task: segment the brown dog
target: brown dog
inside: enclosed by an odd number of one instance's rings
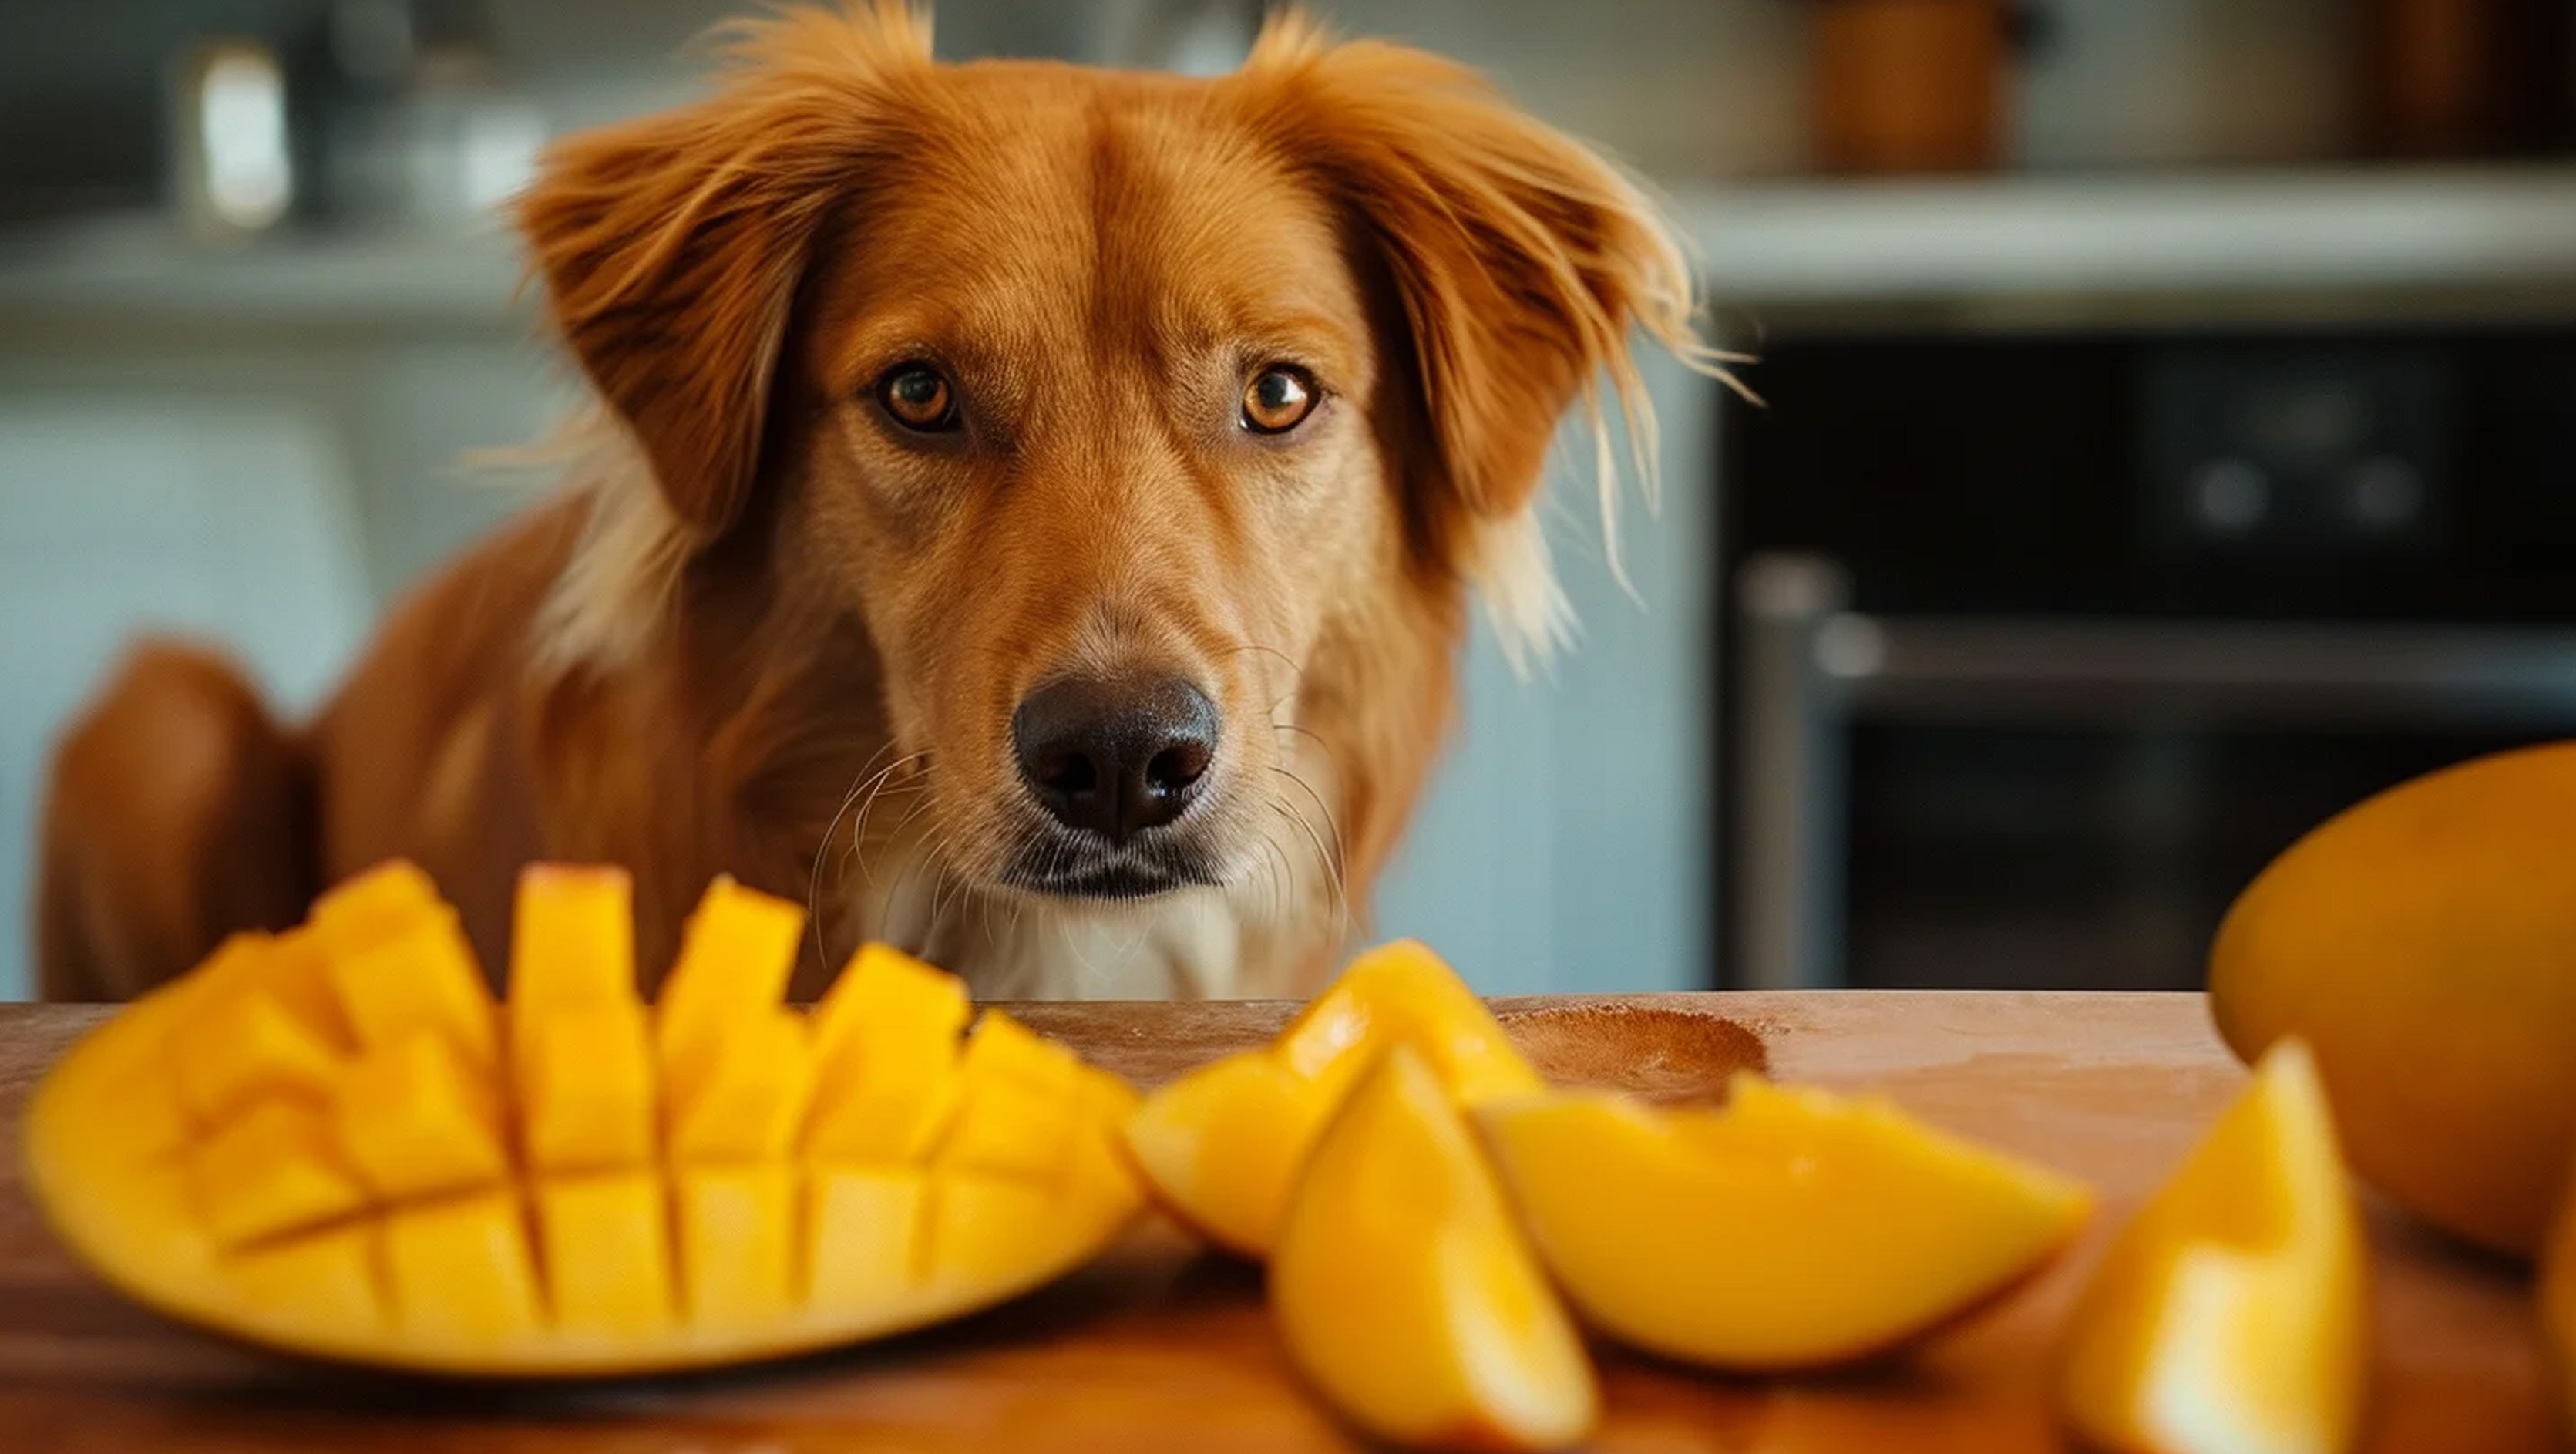
[[[714,97],[562,142],[518,210],[560,332],[606,407],[573,435],[566,494],[467,556],[399,608],[337,699],[305,730],[282,729],[224,664],[176,645],[144,648],[60,748],[45,833],[39,960],[50,997],[122,998],[183,970],[228,929],[290,922],[321,885],[395,854],[416,858],[456,899],[487,964],[499,965],[513,875],[531,858],[620,862],[635,873],[641,959],[656,976],[696,895],[718,871],[817,908],[807,993],[861,936],[889,938],[965,973],[983,995],[1293,993],[1333,964],[1419,792],[1447,725],[1471,590],[1519,649],[1547,650],[1564,614],[1532,515],[1543,458],[1560,415],[1606,373],[1634,425],[1645,410],[1626,350],[1632,326],[1695,360],[1688,273],[1669,235],[1622,177],[1441,59],[1276,20],[1240,72],[1207,82],[1024,62],[933,65],[923,22],[893,6],[746,25]]]

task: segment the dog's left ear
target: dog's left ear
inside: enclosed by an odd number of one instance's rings
[[[1649,203],[1627,179],[1583,146],[1516,110],[1471,70],[1423,52],[1369,40],[1334,44],[1311,22],[1290,11],[1273,18],[1236,80],[1250,92],[1256,121],[1282,155],[1313,171],[1363,225],[1383,260],[1406,317],[1438,479],[1427,483],[1476,516],[1509,516],[1529,504],[1560,416],[1606,372],[1633,425],[1643,424],[1645,401],[1627,347],[1634,326],[1693,362],[1708,357],[1693,333],[1691,276],[1681,252]]]
[[[602,398],[637,436],[671,511],[700,544],[720,536],[742,515],[756,479],[772,376],[815,236],[825,217],[863,175],[881,120],[897,109],[902,80],[931,61],[927,23],[896,0],[879,0],[847,11],[794,10],[736,27],[723,87],[694,105],[573,136],[553,147],[516,213],[547,287],[554,324]]]

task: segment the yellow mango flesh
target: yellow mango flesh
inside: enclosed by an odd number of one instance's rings
[[[797,905],[746,888],[721,875],[709,888],[686,926],[683,948],[655,1007],[656,1046],[662,1074],[681,1084],[694,1084],[702,1073],[704,1061],[725,1059],[720,1043],[748,1022],[766,1019],[777,1010],[798,952],[806,912]]]
[[[2064,1334],[2056,1393],[2063,1421],[2080,1440],[2138,1454],[2329,1454],[2352,1446],[2362,1409],[2369,1339],[2364,1241],[2322,1085],[2305,1046],[2290,1039],[2264,1055],[2251,1086],[2219,1119],[2188,1159],[2117,1237],[2086,1288]]]
[[[2576,1143],[2576,980],[2568,950],[2576,941],[2576,855],[2568,851],[2568,824],[2576,819],[2576,744],[2556,744],[2482,758],[2396,786],[2336,816],[2284,852],[2247,887],[2223,922],[2208,963],[2212,1014],[2225,1040],[2249,1064],[2282,1036],[2302,1038],[2315,1055],[2353,1171],[2418,1216],[2481,1245],[2522,1257],[2537,1251]]]
[[[426,875],[405,862],[374,869],[324,895],[314,906],[309,925],[327,959],[327,976],[334,997],[360,1048],[372,1048],[426,1029],[449,1036],[459,1052],[479,1068],[487,1067],[498,1053],[495,1009],[454,910],[439,900]]]
[[[1558,1448],[1583,1439],[1598,1417],[1598,1393],[1581,1341],[1548,1284],[1447,1087],[1415,1049],[1398,1043],[1359,1080],[1313,1146],[1268,1266],[1270,1302],[1282,1340],[1310,1383],[1353,1424],[1376,1437],[1415,1447]]]
[[[336,1143],[376,1199],[389,1201],[421,1198],[495,1185],[510,1176],[509,1156],[502,1136],[497,1099],[489,1086],[473,1077],[445,1038],[425,1030],[408,1039],[376,1048],[350,1065],[337,1082],[334,1109]]]
[[[311,929],[238,941],[193,974],[123,1011],[77,1047],[38,1087],[24,1127],[30,1188],[72,1252],[138,1301],[221,1332],[333,1359],[484,1376],[585,1376],[689,1367],[803,1351],[919,1327],[991,1305],[1068,1271],[1115,1239],[1143,1202],[1115,1138],[1135,1099],[1123,1083],[996,1012],[961,1038],[972,1009],[954,978],[872,945],[814,1020],[778,1003],[802,921],[791,907],[721,882],[695,916],[664,1006],[638,1000],[622,873],[536,869],[523,881],[507,1011],[492,1005],[448,909],[409,866],[392,865],[326,896]],[[212,1026],[243,1034],[219,1053],[180,1055]]]
[[[816,1159],[868,1164],[902,1164],[916,1160],[944,1124],[956,1092],[959,1073],[956,1043],[972,1012],[961,982],[884,945],[863,947],[815,1011],[811,1045],[817,1080],[813,1109],[804,1134],[805,1152]]]
[[[1457,1100],[1468,1105],[1541,1091],[1544,1083],[1454,971],[1419,942],[1399,941],[1362,954],[1265,1049],[1227,1058],[1178,1079],[1149,1096],[1127,1126],[1127,1148],[1164,1206],[1222,1248],[1256,1258],[1267,1254],[1277,1235],[1291,1186],[1318,1132],[1347,1095],[1354,1076],[1392,1045],[1409,1045]]]
[[[1627,1343],[1676,1359],[1733,1371],[1787,1370],[1845,1362],[1892,1349],[1986,1303],[2045,1265],[2081,1231],[2092,1205],[2086,1189],[2062,1176],[1941,1134],[1884,1103],[1847,1100],[1739,1076],[1725,1110],[1661,1111],[1609,1093],[1567,1093],[1492,1103],[1477,1113],[1484,1140],[1542,1259],[1585,1320]]]

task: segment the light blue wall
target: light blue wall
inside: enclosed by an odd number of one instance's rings
[[[1663,509],[1650,519],[1630,496],[1622,520],[1625,560],[1642,605],[1619,590],[1601,547],[1587,442],[1568,429],[1549,487],[1556,563],[1583,624],[1581,639],[1547,677],[1516,681],[1481,624],[1469,656],[1461,732],[1379,896],[1379,932],[1418,936],[1440,947],[1486,993],[1635,991],[1708,987],[1716,975],[1709,889],[1715,881],[1713,696],[1716,660],[1714,606],[1716,384],[1659,359],[1647,375],[1663,426]]]

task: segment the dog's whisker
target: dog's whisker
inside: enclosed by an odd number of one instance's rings
[[[827,825],[810,866],[806,906],[818,973],[828,973],[830,968],[828,951],[826,945],[820,891],[824,865],[829,856],[830,845],[842,819],[859,797],[869,767],[863,765],[852,781]],[[890,739],[876,756],[892,749],[894,744]],[[857,845],[854,832],[853,849]]]
[[[1289,768],[1273,766],[1271,771],[1285,778],[1303,792],[1323,817],[1333,841],[1333,849],[1327,860],[1338,880],[1346,862],[1347,844],[1335,815],[1320,793],[1301,776]],[[1312,832],[1313,826],[1301,812],[1295,818]]]

